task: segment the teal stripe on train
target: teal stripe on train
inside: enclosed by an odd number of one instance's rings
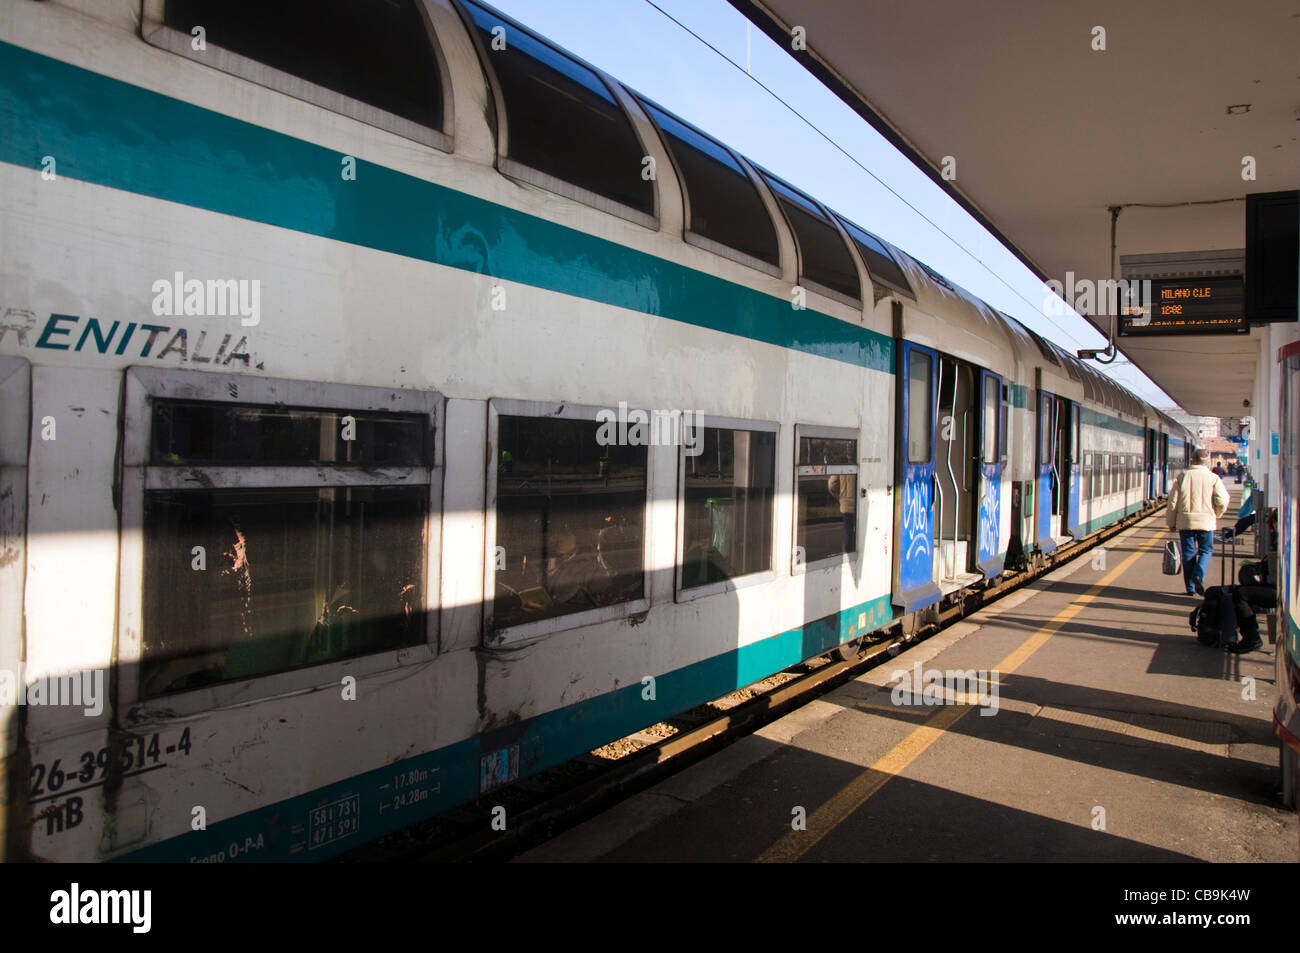
[[[1143,425],[1126,421],[1093,408],[1080,405],[1080,417],[1082,423],[1135,436],[1142,436],[1145,432]],[[1012,407],[1019,408],[1030,408],[1030,388],[1025,385],[1011,384]]]
[[[1143,501],[1128,505],[1122,509],[1118,509],[1086,522],[1081,526],[1081,535],[1087,536],[1109,525],[1133,514],[1142,509]]]
[[[489,770],[508,778],[513,769],[521,777],[539,772],[710,699],[715,698],[891,622],[895,615],[889,594],[655,678],[654,699],[646,699],[646,687],[640,681],[567,707],[281,801],[115,858],[126,861],[288,861],[324,859],[476,799]]]
[[[354,182],[342,180],[340,153],[0,42],[0,160],[37,170],[44,155],[55,156],[58,175],[567,294],[885,372],[894,372],[892,338],[813,310],[792,310],[790,302],[612,242],[359,159]]]
[[[1108,414],[1086,407],[1082,407],[1080,415],[1081,423],[1134,436],[1144,436],[1146,428],[1142,424],[1126,421]]]

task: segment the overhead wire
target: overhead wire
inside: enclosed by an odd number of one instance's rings
[[[1045,313],[1043,308],[1028,299],[1001,275],[889,184],[883,180],[796,108],[780,95],[708,40],[696,32],[653,0],[645,0],[646,3],[745,75],[855,165],[874,179],[884,188],[1002,284],[1013,294],[1031,308],[1035,315],[1044,319],[1075,345],[1081,346],[1080,340]]]

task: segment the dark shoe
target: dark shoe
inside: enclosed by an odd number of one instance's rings
[[[1249,642],[1240,642],[1226,647],[1226,651],[1236,654],[1243,654],[1260,649],[1262,646],[1262,640],[1257,639]]]
[[[1194,590],[1196,595],[1204,596],[1205,592],[1202,582],[1198,581],[1194,583]]]

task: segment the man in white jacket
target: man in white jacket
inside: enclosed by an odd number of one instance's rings
[[[1221,479],[1207,468],[1208,451],[1197,448],[1192,455],[1192,464],[1175,482],[1169,495],[1166,512],[1167,527],[1179,533],[1186,590],[1189,595],[1204,594],[1203,582],[1212,558],[1214,533],[1218,520],[1226,511],[1229,501],[1229,495]]]

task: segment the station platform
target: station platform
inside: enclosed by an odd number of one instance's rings
[[[887,661],[812,703],[518,858],[522,862],[664,861],[878,862],[883,861],[1296,861],[1297,815],[1281,808],[1277,745],[1271,727],[1275,651],[1261,623],[1262,649],[1241,656],[1200,645],[1188,625],[1188,614],[1201,600],[1184,594],[1182,579],[1161,574],[1162,546],[1169,536],[1162,509],[1104,544],[1104,561],[1092,551]],[[985,671],[996,681],[951,703],[926,704],[924,697],[902,696],[900,675]],[[1241,489],[1227,481],[1234,500],[1227,513],[1236,514]],[[1218,542],[1208,584],[1219,583]]]

